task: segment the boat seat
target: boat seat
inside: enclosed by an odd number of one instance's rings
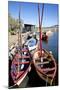
[[[46,76],[53,78],[54,75],[53,74],[49,74]]]
[[[25,59],[30,58],[30,56],[20,56],[17,58],[22,59],[26,58]]]
[[[19,64],[29,64],[31,62],[28,61],[24,61],[26,62],[19,62]],[[14,62],[14,64],[18,64],[18,62]]]
[[[38,65],[42,65],[50,63],[48,62],[50,61],[46,61],[44,62],[37,62]]]
[[[48,71],[52,71],[55,70],[55,66],[54,68],[44,68],[41,70],[46,72]]]

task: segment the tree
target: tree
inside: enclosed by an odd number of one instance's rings
[[[10,14],[9,12],[8,17],[8,26],[9,30],[16,31],[14,30],[21,28],[19,27],[24,27],[23,21],[21,19],[19,24],[19,19],[14,19]]]

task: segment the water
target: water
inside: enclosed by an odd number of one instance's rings
[[[52,35],[48,37],[48,41],[46,42],[43,41],[42,44],[44,49],[49,50],[47,51],[52,51],[53,55],[56,60],[57,63],[58,61],[58,32],[56,31],[57,32],[52,32]]]

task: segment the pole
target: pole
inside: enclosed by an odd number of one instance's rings
[[[40,12],[39,3],[38,5],[38,13],[39,25],[39,35],[40,43],[40,47],[39,45],[41,52],[41,56],[42,54],[42,46],[41,35],[41,28],[40,17]]]
[[[22,50],[22,42],[21,31],[21,23],[20,12],[21,10],[19,8],[19,45]]]
[[[18,52],[21,56],[22,54],[23,53],[19,51],[22,51],[22,44],[21,31],[21,25],[20,12],[20,7],[19,9],[19,25],[18,38],[18,48],[19,48]],[[18,57],[18,73],[17,77],[19,75],[20,69],[20,63],[19,65],[20,59]]]
[[[42,31],[41,30],[43,17],[44,7],[44,3],[42,9],[41,22],[40,19],[40,12],[39,3],[38,5],[38,13],[39,25],[39,32],[40,44],[41,55],[42,57]]]
[[[44,9],[44,5],[43,3],[42,10],[41,21],[41,27],[42,27],[43,15]]]

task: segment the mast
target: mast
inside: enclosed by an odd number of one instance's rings
[[[42,11],[41,20],[40,19],[40,12],[39,3],[38,5],[38,14],[39,26],[39,39],[40,41],[39,48],[41,51],[41,57],[42,55],[42,30],[41,30],[43,17],[44,5],[43,3]]]
[[[42,10],[41,21],[41,28],[42,26],[43,17],[44,9],[44,5],[43,3]]]
[[[21,32],[22,28],[21,30],[21,25],[20,12],[20,7],[19,10],[19,25],[18,38],[18,48],[19,48],[18,52],[22,57],[22,51],[21,53],[22,49],[22,41]],[[20,59],[18,59],[18,72],[17,77],[19,75],[20,69],[20,63],[19,65]]]
[[[19,45],[22,50],[22,40],[21,31],[22,33],[21,23],[20,12],[20,7],[19,10]]]

